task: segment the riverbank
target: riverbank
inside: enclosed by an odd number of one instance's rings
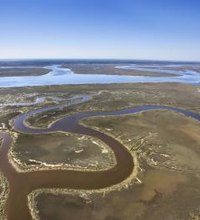
[[[106,111],[123,111],[143,105],[154,105],[155,109],[159,105],[165,105],[169,108],[173,106],[200,113],[200,91],[198,86],[178,84],[132,84],[118,85],[96,85],[39,87],[13,88],[1,89],[1,100],[9,96],[9,102],[13,103],[16,97],[23,93],[19,102],[28,104],[15,106],[9,105],[1,107],[2,119],[10,121],[14,116],[20,119],[20,113],[33,112],[27,117],[34,116],[29,122],[30,129],[29,134],[34,138],[36,131],[35,127],[39,126],[39,130],[48,132],[65,130],[69,131],[66,125],[70,122],[70,128],[75,134],[83,131],[102,138],[110,147],[110,140],[114,141],[113,147],[117,145],[131,156],[133,164],[130,175],[117,183],[108,185],[108,180],[112,181],[111,173],[104,178],[98,176],[103,174],[93,171],[94,178],[84,178],[85,172],[79,171],[76,175],[66,170],[54,170],[19,173],[5,161],[0,161],[2,170],[12,169],[12,173],[9,177],[10,186],[12,190],[9,201],[10,215],[28,219],[29,211],[26,206],[27,195],[31,193],[33,208],[41,218],[45,216],[59,218],[58,209],[65,216],[67,211],[73,219],[83,215],[85,219],[91,218],[97,220],[104,211],[103,217],[109,217],[108,212],[114,219],[118,216],[123,219],[136,219],[138,215],[145,219],[158,206],[161,214],[153,215],[154,219],[158,219],[167,214],[174,206],[179,213],[173,213],[173,218],[190,219],[188,215],[198,208],[198,190],[199,178],[198,163],[199,123],[192,119],[164,110],[153,109],[145,113],[142,110],[135,115],[113,116],[106,115],[101,118],[91,118],[87,120],[88,128],[79,127],[77,123],[85,113],[80,112],[90,112],[87,117],[95,115],[95,111],[99,112],[97,116]],[[83,94],[93,97],[86,102],[76,104],[66,108],[62,108],[66,99]],[[15,209],[16,195],[21,193],[20,214],[19,209]],[[44,102],[35,102],[38,96],[46,97]],[[120,160],[123,165],[126,161],[120,152]],[[22,135],[23,129],[17,129],[18,136]],[[37,108],[44,109],[39,115]],[[47,135],[41,143],[48,141]],[[24,145],[27,150],[35,149]],[[90,185],[95,181],[99,186]],[[86,191],[82,198],[83,187]],[[95,129],[99,130],[102,134],[96,133]],[[188,161],[188,155],[194,159]],[[56,105],[61,106],[57,112]],[[123,203],[123,211],[119,211]],[[10,126],[5,120],[6,127]],[[50,97],[57,97],[56,101]],[[92,207],[99,207],[98,211]],[[68,121],[66,116],[72,118]],[[27,119],[22,117],[24,123]],[[124,167],[120,172],[124,173]],[[69,189],[75,187],[75,191]],[[50,109],[47,113],[45,109]],[[27,183],[27,179],[32,180]],[[80,184],[84,185],[80,189]],[[74,218],[73,213],[77,214]],[[28,103],[32,103],[31,107]],[[72,117],[75,113],[76,117]]]
[[[76,74],[98,74],[113,75],[117,75],[136,76],[141,76],[160,77],[172,77],[177,76],[179,75],[167,73],[163,73],[147,71],[141,71],[130,69],[123,69],[115,68],[118,66],[115,64],[65,64],[61,66],[64,68],[68,68],[73,72]]]
[[[34,99],[39,96],[56,96],[60,93],[62,98],[66,98],[71,96],[83,94],[88,94],[88,95],[97,93],[101,91],[101,95],[93,98],[93,102],[90,102],[86,108],[95,110],[112,109],[120,108],[124,108],[136,105],[149,104],[158,104],[171,105],[188,109],[193,110],[198,110],[198,106],[200,106],[200,86],[193,86],[188,84],[166,83],[156,83],[158,84],[150,83],[145,83],[141,84],[121,84],[99,85],[70,85],[52,86],[34,87],[12,88],[0,88],[0,94],[1,102],[4,102],[9,99],[12,104],[16,98],[22,96],[21,101],[25,100]],[[34,94],[36,94],[32,97],[29,97]],[[30,109],[34,107],[34,106],[28,108]]]
[[[18,172],[31,172],[43,170],[78,170],[83,172],[86,171],[102,171],[108,170],[115,166],[116,162],[114,154],[112,150],[100,140],[84,135],[79,135],[67,133],[50,133],[52,134],[38,135],[37,136],[31,135],[21,134],[15,141],[12,145],[9,152],[9,159],[12,164]]]
[[[17,68],[13,67],[7,68],[2,68],[0,65],[0,77],[12,77],[29,76],[39,76],[44,75],[50,72],[51,71],[45,68],[40,67],[36,68],[34,67],[26,68],[27,67],[19,68],[21,67]]]
[[[1,172],[0,173],[0,216],[2,220],[6,220],[6,216],[5,209],[6,201],[8,197],[9,193],[9,184],[6,178],[5,178]]]
[[[0,87],[17,87],[36,86],[65,85],[102,84],[110,84],[117,83],[115,84],[130,83],[177,83],[191,84],[200,85],[200,76],[199,72],[193,70],[187,69],[183,70],[175,69],[166,69],[162,66],[149,67],[133,66],[132,65],[126,66],[118,66],[116,71],[121,72],[118,74],[104,74],[106,73],[98,74],[76,74],[68,68],[64,68],[58,65],[52,65],[52,66],[45,67],[51,71],[49,73],[41,76],[29,76],[7,77],[0,77]],[[127,70],[129,72],[135,72],[136,75],[126,75]],[[108,71],[113,71],[112,68]],[[105,66],[102,68],[106,68]]]

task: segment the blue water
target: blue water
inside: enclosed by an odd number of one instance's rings
[[[0,87],[13,87],[36,86],[50,85],[77,84],[100,84],[123,83],[163,83],[170,82],[183,83],[196,84],[200,84],[200,73],[190,70],[188,65],[188,70],[186,71],[176,70],[172,68],[177,67],[182,65],[180,64],[154,65],[142,65],[138,64],[128,65],[116,64],[116,68],[129,69],[141,70],[157,72],[163,73],[163,77],[157,77],[135,76],[112,75],[88,74],[77,74],[73,73],[70,69],[62,68],[58,65],[53,65],[45,67],[51,70],[49,73],[41,76],[34,76],[12,77],[0,77]],[[164,76],[167,73],[177,74],[169,77]]]

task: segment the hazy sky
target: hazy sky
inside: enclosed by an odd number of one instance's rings
[[[102,58],[157,59],[180,60],[193,60],[200,61],[200,0],[0,0],[0,59],[9,58]]]

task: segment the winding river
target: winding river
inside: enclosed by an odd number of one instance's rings
[[[91,117],[98,116],[117,116],[131,114],[135,114],[146,111],[157,110],[161,110],[163,109],[173,111],[195,119],[200,121],[200,114],[182,109],[168,106],[150,105],[146,105],[138,107],[125,109],[109,112],[84,112],[76,113],[73,115],[67,116],[56,121],[47,128],[38,128],[28,127],[25,122],[27,118],[35,114],[64,107],[66,105],[55,105],[57,106],[47,107],[22,114],[13,119],[13,129],[22,133],[35,134],[47,134],[50,132],[69,132],[88,135],[99,139],[109,146],[114,152],[117,164],[111,169],[103,171],[87,171],[65,170],[54,170],[36,171],[24,173],[18,173],[8,160],[8,153],[12,142],[12,138],[10,134],[5,132],[0,132],[0,137],[2,140],[2,145],[0,153],[0,164],[1,170],[9,182],[10,191],[6,206],[6,213],[9,220],[24,219],[29,220],[31,217],[27,203],[27,195],[33,190],[41,188],[62,188],[85,189],[98,189],[118,184],[130,176],[133,171],[134,165],[133,158],[130,152],[119,142],[112,137],[88,127],[79,124],[80,120]]]

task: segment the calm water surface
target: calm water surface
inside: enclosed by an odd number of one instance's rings
[[[62,68],[58,65],[53,65],[45,67],[51,71],[47,74],[39,76],[32,76],[10,77],[0,77],[0,87],[13,87],[36,86],[50,85],[79,84],[100,84],[123,83],[161,83],[172,82],[181,83],[200,84],[200,73],[189,69],[184,71],[171,69],[170,68],[174,67],[178,67],[181,65],[169,65],[163,66],[157,65],[158,66],[145,65],[147,66],[142,65],[132,64],[133,65],[123,66],[116,65],[116,68],[128,69],[132,69],[142,71],[159,72],[163,74],[163,77],[133,76],[114,75],[94,74],[74,74],[71,70],[66,68]],[[167,77],[164,75],[168,73],[176,74],[176,75]]]

